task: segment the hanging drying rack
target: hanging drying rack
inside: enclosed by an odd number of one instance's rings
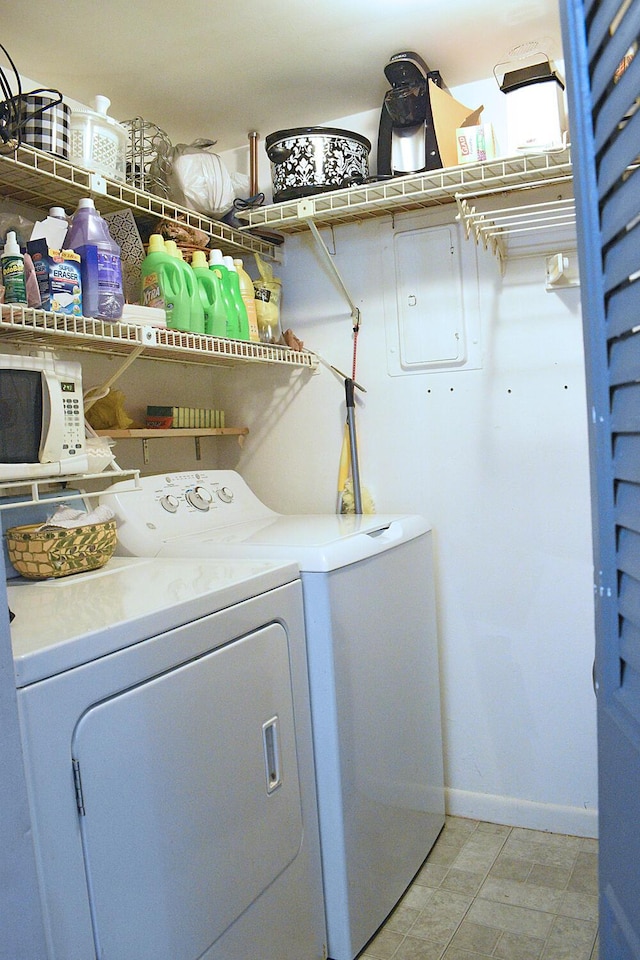
[[[488,211],[478,210],[472,202],[477,199],[493,196],[503,191],[497,190],[488,190],[472,194],[456,192],[455,196],[458,212],[456,219],[463,224],[467,239],[474,238],[477,244],[482,244],[485,249],[490,249],[499,261],[501,273],[504,274],[507,257],[507,242],[509,237],[516,234],[529,234],[553,228],[570,227],[574,232],[576,221],[575,201],[573,197],[505,207],[495,207]],[[559,179],[558,183],[566,183],[565,179]],[[553,181],[546,181],[546,187]]]

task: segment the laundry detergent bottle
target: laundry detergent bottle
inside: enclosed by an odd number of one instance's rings
[[[246,309],[249,327],[249,340],[259,343],[260,339],[257,318],[254,287],[252,279],[244,268],[243,259],[234,259],[233,262],[237,271],[241,296]]]
[[[230,295],[236,311],[238,326],[238,339],[248,341],[250,338],[249,323],[247,310],[241,295],[238,273],[231,256],[223,256],[223,263],[227,267]]]
[[[180,310],[179,316],[174,316],[173,328],[186,332],[192,331],[197,333],[204,332],[204,312],[196,282],[191,266],[185,262],[181,253],[174,240],[165,240],[165,249],[171,256],[180,271],[184,296],[184,309]]]
[[[54,206],[50,208],[49,207],[48,216],[54,219],[58,219],[64,221],[68,224],[70,222],[70,218],[67,215],[64,207]]]
[[[195,275],[204,309],[204,325],[206,334],[218,337],[226,337],[227,316],[218,278],[209,268],[205,251],[197,250],[192,255],[191,267]]]
[[[83,307],[83,315],[109,321],[116,321],[122,316],[124,301],[120,247],[111,237],[107,223],[96,210],[93,199],[84,198],[79,200],[78,207],[73,216],[65,240],[65,248],[73,250],[81,256],[81,268]]]
[[[184,258],[182,252],[178,247],[177,251],[179,264],[183,270],[186,288],[189,295],[190,311],[189,328],[191,333],[201,334],[205,334],[205,311],[199,285],[197,279],[191,266]]]
[[[174,317],[186,316],[186,322],[189,323],[189,303],[185,295],[181,271],[173,257],[166,251],[164,238],[158,234],[153,234],[149,237],[148,252],[141,266],[141,303],[145,306],[164,309],[168,328],[174,326]]]
[[[225,337],[232,339],[240,339],[240,328],[239,319],[236,306],[233,300],[229,285],[229,273],[226,265],[224,264],[222,252],[218,249],[215,249],[210,252],[209,259],[209,269],[216,275],[220,288],[225,308],[226,316],[226,330]]]

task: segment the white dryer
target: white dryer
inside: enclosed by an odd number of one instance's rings
[[[303,587],[329,958],[333,960],[352,960],[375,933],[406,890],[428,854],[445,820],[438,658],[430,529],[423,518],[411,515],[343,516],[329,515],[285,516],[268,509],[234,471],[201,471],[142,478],[142,492],[128,492],[127,481],[115,484],[103,500],[114,509],[118,521],[119,549],[132,556],[179,557],[243,557],[289,559],[299,564]]]
[[[191,559],[178,561],[114,558],[101,570],[53,581],[12,581],[8,587],[19,711],[49,960],[324,960],[326,950],[301,588],[297,567],[277,561]]]

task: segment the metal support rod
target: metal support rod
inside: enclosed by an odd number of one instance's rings
[[[333,272],[348,303],[351,309],[351,313],[354,329],[360,326],[360,311],[353,301],[329,251],[314,221],[309,218],[305,218],[313,236],[327,263]]]
[[[249,197],[255,197],[258,192],[258,132],[252,131],[248,134],[249,142],[250,176]]]
[[[86,392],[84,399],[84,410],[85,414],[97,401],[107,395],[111,387],[122,374],[140,355],[147,347],[142,343],[131,352],[123,363],[107,381],[98,387],[90,388]]]

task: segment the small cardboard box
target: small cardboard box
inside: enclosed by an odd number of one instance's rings
[[[42,309],[73,316],[82,316],[81,257],[73,251],[52,249],[48,246],[46,238],[27,241],[27,250],[32,259],[39,289]]]
[[[458,128],[478,125],[483,109],[483,105],[473,110],[459,102],[429,78],[428,83],[428,89],[434,128],[439,152],[443,167],[457,166],[458,161],[457,156],[456,135]]]
[[[171,429],[174,425],[174,414],[177,408],[169,406],[148,405],[146,415],[146,427],[154,429]]]
[[[473,163],[494,159],[497,153],[493,125],[489,123],[459,127],[456,131],[457,157],[458,164]]]

